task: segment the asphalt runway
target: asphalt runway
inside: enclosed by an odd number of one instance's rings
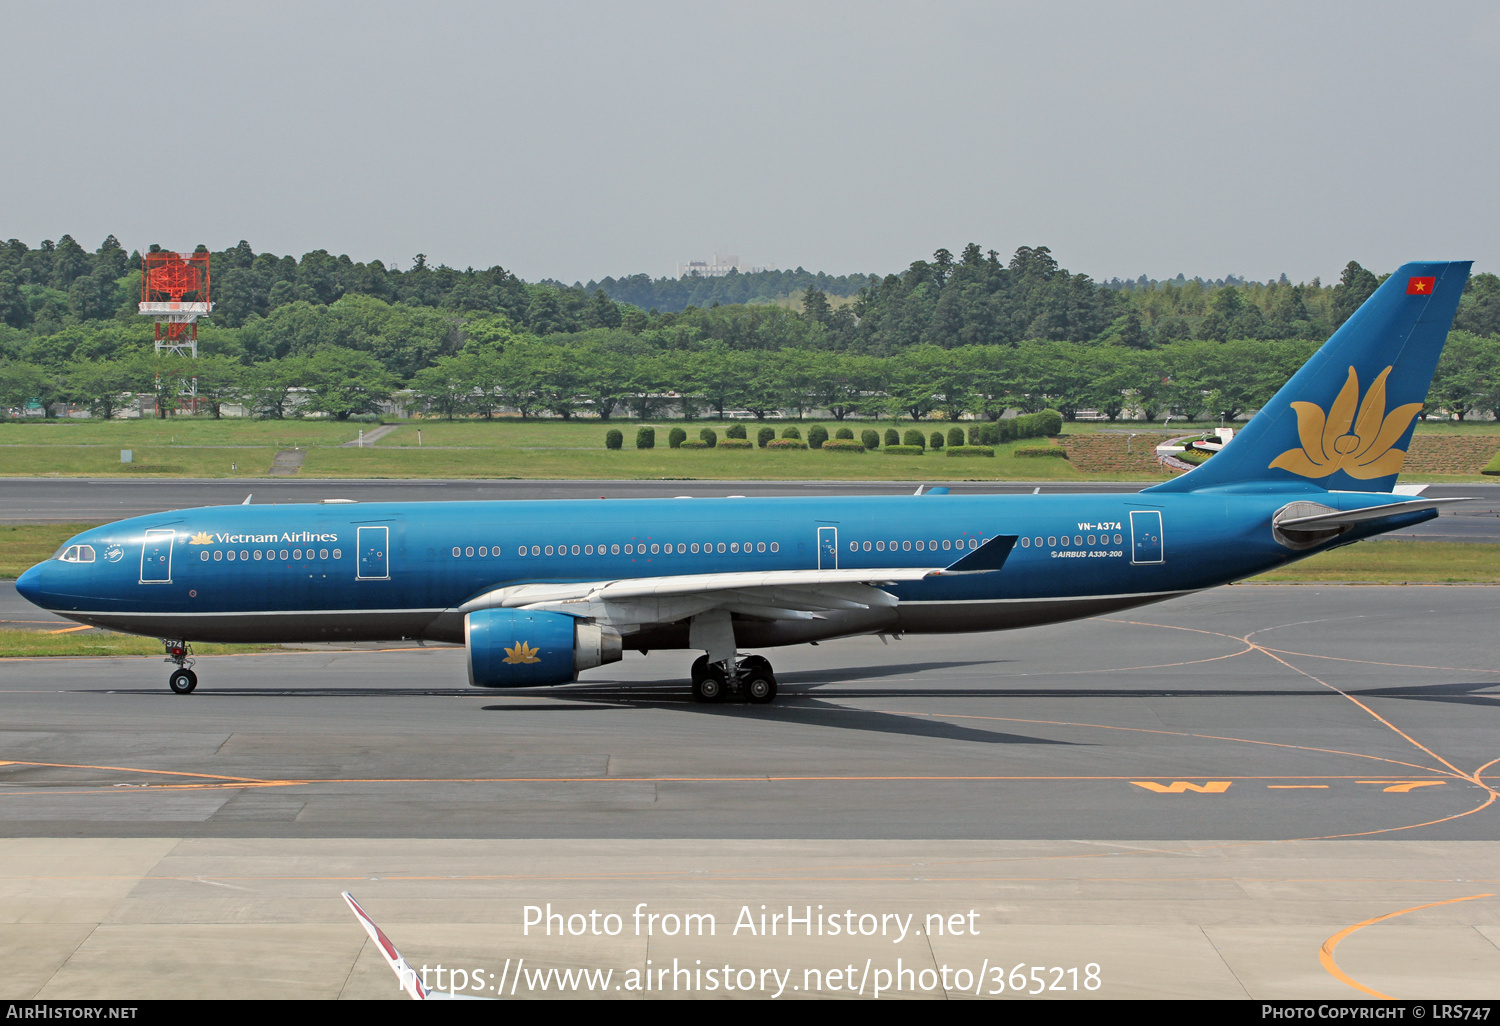
[[[773,707],[693,704],[687,694],[688,653],[658,652],[592,671],[570,688],[493,692],[468,688],[462,649],[321,651],[201,658],[199,691],[183,698],[166,691],[167,666],[154,658],[0,660],[0,835],[274,837],[1133,838],[1303,838],[1343,836],[1500,840],[1500,821],[1489,808],[1499,756],[1500,670],[1492,631],[1498,588],[1235,586],[1106,618],[1000,634],[851,640],[772,651],[782,692]]]
[[[629,480],[615,481],[453,480],[262,480],[248,481],[152,479],[140,480],[68,478],[10,479],[0,494],[0,524],[103,523],[164,510],[241,503],[249,496],[253,504],[315,502],[332,497],[365,501],[433,501],[628,498],[688,495],[705,497],[906,494],[916,490],[916,482]],[[1388,536],[1418,540],[1500,543],[1500,484],[1481,483],[1461,485],[1433,484],[1421,494],[1432,497],[1471,497],[1473,501],[1448,506],[1439,518]],[[1144,485],[1128,482],[970,482],[951,482],[954,494],[1024,494],[1038,489],[1050,494],[1125,493],[1139,491]]]

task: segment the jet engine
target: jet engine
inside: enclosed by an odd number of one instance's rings
[[[621,660],[623,652],[620,633],[558,613],[499,608],[472,611],[465,617],[465,637],[469,655],[469,684],[482,687],[526,687],[562,684],[575,680],[578,671]]]

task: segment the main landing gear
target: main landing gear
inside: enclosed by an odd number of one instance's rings
[[[189,694],[197,687],[197,675],[190,668],[194,662],[190,655],[190,648],[187,642],[164,640],[166,652],[166,662],[173,663],[178,667],[169,677],[169,688],[176,694]]]
[[[733,674],[729,672],[725,663],[710,663],[707,653],[694,662],[691,669],[692,691],[695,700],[704,703],[717,703],[723,701],[732,694],[740,695],[752,704],[769,704],[777,695],[777,683],[770,664],[764,657],[753,655],[736,660]]]

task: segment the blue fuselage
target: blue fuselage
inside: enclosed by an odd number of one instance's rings
[[[208,507],[133,518],[84,532],[17,581],[18,590],[36,604],[83,622],[168,639],[211,641],[464,640],[462,604],[477,595],[510,585],[777,570],[947,566],[992,537],[1018,538],[1000,571],[942,576],[886,586],[899,600],[895,610],[795,624],[743,622],[735,627],[745,647],[786,644],[856,633],[992,630],[1064,620],[1148,602],[1248,577],[1318,550],[1430,519],[1434,512],[1420,511],[1348,531],[1317,546],[1294,551],[1273,537],[1272,514],[1309,493],[1208,491],[1178,494],[1012,495],[339,504]],[[626,648],[687,647],[687,627],[658,623],[625,638]],[[1391,500],[1389,494],[1317,492],[1319,503],[1350,510]]]

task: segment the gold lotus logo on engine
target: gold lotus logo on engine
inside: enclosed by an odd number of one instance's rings
[[[509,664],[537,663],[541,661],[538,657],[539,649],[531,647],[525,642],[518,642],[516,646],[503,648],[507,655],[503,662]]]
[[[203,532],[198,532],[191,537],[189,544],[196,545],[205,545],[214,543],[212,537],[209,533]]]
[[[1386,380],[1393,367],[1388,366],[1378,376],[1360,404],[1358,375],[1351,365],[1346,383],[1327,412],[1314,403],[1293,402],[1302,448],[1287,450],[1269,464],[1270,468],[1279,468],[1307,478],[1324,478],[1340,470],[1357,479],[1366,480],[1397,474],[1403,467],[1406,454],[1404,450],[1392,448],[1422,407],[1422,403],[1405,404],[1386,414]]]

